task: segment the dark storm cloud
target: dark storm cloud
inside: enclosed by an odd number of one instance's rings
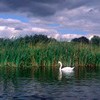
[[[24,30],[22,28],[18,27],[16,27],[15,30]]]
[[[61,36],[61,34],[56,30],[61,29],[78,30],[86,32],[88,32],[87,37],[95,35],[95,34],[98,35],[100,34],[100,0],[0,0],[0,13],[10,14],[11,12],[12,16],[14,14],[20,15],[22,14],[26,16],[29,16],[29,21],[28,23],[24,23],[21,21],[22,19],[15,20],[10,18],[6,19],[2,18],[0,20],[0,36],[6,37],[2,34],[8,34],[8,37],[18,36],[22,35],[23,36],[27,34],[39,33],[49,35],[47,36],[52,36],[56,38],[59,37],[64,37],[70,38],[72,37],[69,33],[65,35]],[[48,27],[49,24],[55,25],[56,24],[60,25],[57,27]],[[73,38],[76,37],[81,36],[82,34],[80,35],[76,33],[74,34],[73,34]],[[16,16],[15,18],[17,19]]]
[[[90,1],[88,0],[0,0],[0,12],[14,12],[25,13],[29,16],[47,16],[54,15],[57,11],[67,8],[67,9],[71,9],[79,7],[83,5],[89,5],[87,4],[91,5]],[[92,1],[94,0],[90,0]],[[96,3],[95,1],[94,3]]]
[[[54,1],[50,0],[51,1],[45,0],[0,0],[0,12],[19,12],[26,13],[30,15],[43,16],[53,15],[56,11],[57,8],[55,7],[59,5],[59,2],[62,2],[59,0],[52,0]]]

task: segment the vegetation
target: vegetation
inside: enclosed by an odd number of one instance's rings
[[[100,47],[97,45],[93,45],[84,43],[66,42],[59,42],[54,39],[48,37],[43,35],[36,35],[32,36],[29,36],[21,37],[17,39],[0,39],[0,66],[12,66],[16,67],[29,66],[57,66],[59,60],[63,62],[64,65],[71,66],[100,66]]]
[[[83,43],[89,44],[89,39],[86,39],[88,38],[81,36],[83,37],[77,38],[72,39],[72,42]]]
[[[90,43],[93,45],[97,45],[100,46],[100,37],[99,36],[95,36],[91,39]]]

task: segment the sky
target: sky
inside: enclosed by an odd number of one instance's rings
[[[69,41],[74,38],[78,38],[79,37],[84,36],[90,39],[92,37],[95,35],[100,36],[100,0],[0,0],[0,38],[12,38],[29,35],[40,34],[47,35],[48,37],[52,37],[58,40],[65,40]]]

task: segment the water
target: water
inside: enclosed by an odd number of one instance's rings
[[[100,72],[99,68],[76,68],[74,72],[69,74],[64,74],[59,73],[59,71],[57,67],[48,67],[34,68],[36,67],[28,68],[11,68],[5,67],[7,68],[1,67],[0,68],[0,100],[100,100]]]

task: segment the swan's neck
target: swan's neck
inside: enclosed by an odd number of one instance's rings
[[[62,63],[60,63],[60,67],[59,69],[60,71],[62,67]]]

